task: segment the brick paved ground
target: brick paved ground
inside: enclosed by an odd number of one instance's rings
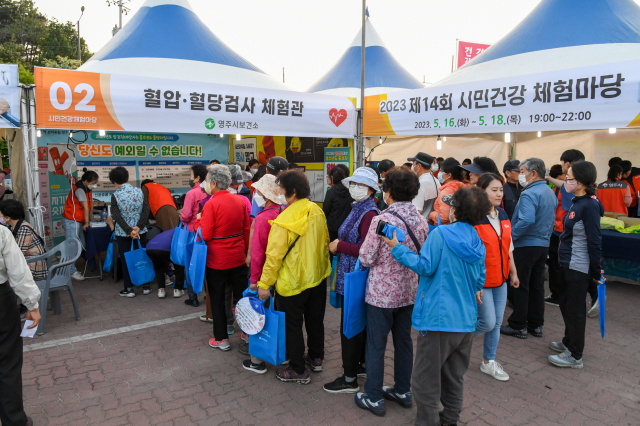
[[[343,425],[412,424],[416,410],[405,410],[394,404],[387,404],[387,417],[380,418],[356,408],[351,395],[332,395],[322,391],[322,385],[340,375],[339,312],[328,306],[326,321],[326,355],[324,372],[312,375],[312,383],[306,386],[279,382],[273,375],[274,368],[270,366],[268,374],[260,376],[242,369],[241,362],[244,358],[237,350],[239,333],[232,335],[233,351],[224,353],[208,348],[207,339],[212,336],[212,326],[194,319],[72,344],[25,352],[24,373],[24,393],[26,410],[38,425],[122,425],[126,424],[199,425],[234,424],[239,425]],[[584,370],[562,370],[548,364],[548,341],[561,336],[563,328],[559,308],[547,306],[545,338],[522,340],[503,338],[498,349],[498,358],[512,378],[502,384],[479,372],[481,341],[475,342],[471,367],[466,376],[462,424],[469,425],[640,425],[640,287],[611,282],[608,287],[608,334],[604,340],[600,339],[597,319],[588,319]],[[28,345],[198,312],[173,298],[160,300],[153,294],[128,299],[117,296],[121,285],[95,279],[75,284],[82,319],[75,323],[67,296],[63,293],[63,315],[49,315],[46,335],[25,341]],[[387,354],[387,384],[391,384],[393,352]]]

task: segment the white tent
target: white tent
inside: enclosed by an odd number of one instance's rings
[[[400,90],[422,88],[422,84],[414,77],[397,61],[386,47],[368,17],[365,22],[365,96],[391,92]],[[359,106],[361,85],[361,58],[362,30],[360,30],[344,54],[332,68],[319,80],[306,91],[308,92],[344,96],[356,98]]]
[[[82,71],[145,76],[274,89],[291,90],[287,86],[268,75],[228,47],[199,19],[187,0],[147,0],[131,19],[113,38],[78,70]]]
[[[640,7],[631,0],[543,0],[515,29],[467,64],[433,86],[440,86],[533,74],[629,60],[640,59]],[[596,163],[599,177],[606,176],[608,159],[613,156],[620,156],[640,164],[640,154],[630,146],[640,140],[640,132],[634,129],[625,129],[613,134],[603,131],[544,132],[540,137],[535,133],[513,133],[511,146],[504,143],[504,134],[472,135],[449,137],[442,144],[442,151],[437,151],[435,145],[436,137],[390,138],[381,146],[375,149],[373,160],[389,158],[397,162],[422,150],[436,156],[453,156],[460,160],[478,155],[491,156],[500,167],[511,156],[521,159],[531,156],[541,157],[547,165],[558,163],[562,150],[573,148],[581,149],[589,159]],[[378,143],[378,137],[368,142],[372,148]],[[492,140],[499,146],[492,147],[485,142]]]

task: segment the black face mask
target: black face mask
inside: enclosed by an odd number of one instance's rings
[[[190,179],[189,181],[189,185],[192,189],[195,185],[195,181]]]

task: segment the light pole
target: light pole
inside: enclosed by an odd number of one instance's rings
[[[128,15],[130,8],[125,5],[131,0],[106,0],[108,6],[118,6],[119,10],[119,25],[114,26],[112,31],[112,35],[115,36],[118,31],[122,29],[122,14]]]
[[[79,23],[80,25],[80,19],[82,18],[85,8],[83,5],[81,8],[81,15],[78,20],[77,22],[77,26],[78,48],[78,60],[81,61],[81,51],[80,32],[80,28]]]

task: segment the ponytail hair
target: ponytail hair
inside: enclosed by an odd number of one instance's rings
[[[613,164],[610,168],[608,172],[608,180],[613,181],[614,181],[619,178],[617,177],[623,173],[623,171],[621,166],[617,164]]]
[[[577,161],[571,163],[571,168],[573,175],[577,182],[578,182],[585,186],[586,191],[587,195],[592,196],[596,195],[596,190],[597,170],[595,166],[592,162],[586,161]]]

